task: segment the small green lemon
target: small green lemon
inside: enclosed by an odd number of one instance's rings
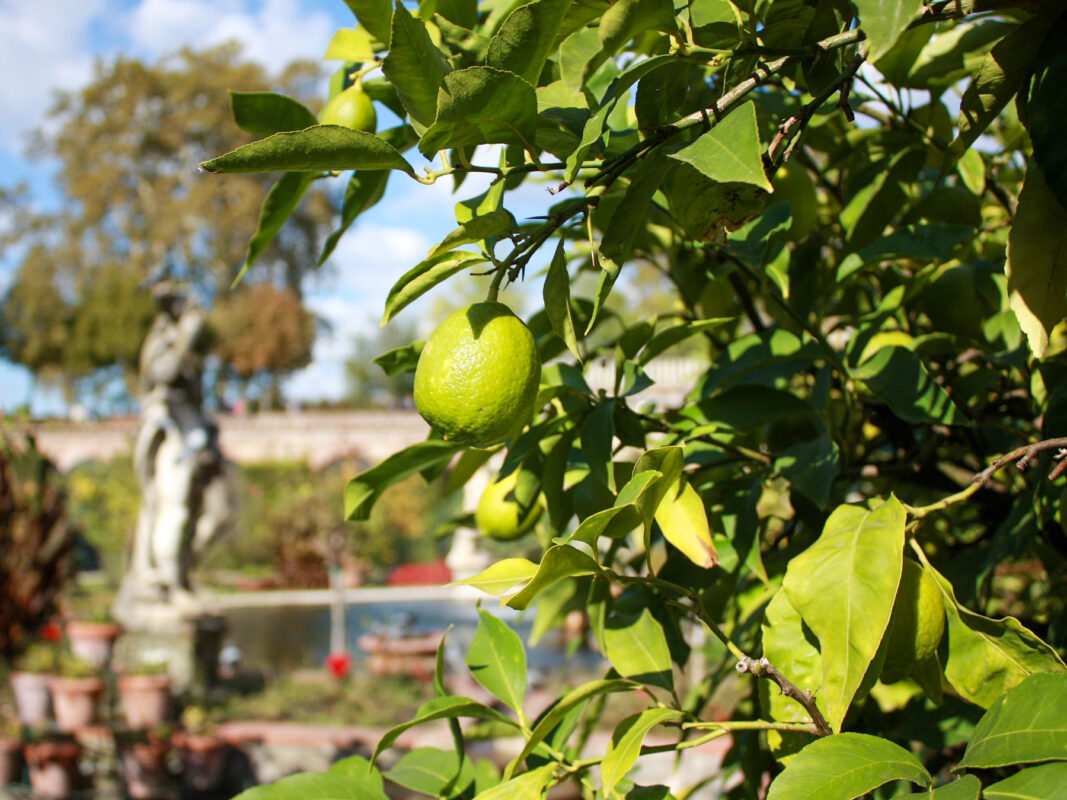
[[[541,515],[543,506],[539,496],[526,510],[513,498],[509,499],[508,495],[514,491],[518,477],[518,471],[514,471],[503,478],[490,484],[480,498],[474,517],[476,525],[483,535],[499,540],[508,540],[517,539],[532,530]]]
[[[905,559],[899,587],[887,633],[887,652],[881,675],[882,682],[891,683],[905,678],[916,664],[930,658],[936,651],[945,630],[945,615],[941,592],[934,577],[913,560]]]
[[[523,322],[506,306],[495,301],[473,304],[448,316],[430,336],[422,350],[414,377],[414,401],[417,411],[446,438],[460,444],[483,448],[502,443],[532,416],[540,378],[540,360],[534,338]]]
[[[320,123],[337,125],[359,131],[376,132],[377,118],[373,102],[361,86],[354,84],[336,95],[328,101],[319,116]]]

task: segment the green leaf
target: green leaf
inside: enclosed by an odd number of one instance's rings
[[[785,448],[775,462],[774,469],[781,475],[789,480],[793,487],[814,502],[818,507],[823,508],[830,502],[832,484],[839,472],[839,451],[836,443],[826,434],[815,440],[794,444]]]
[[[982,792],[983,800],[1067,800],[1067,763],[1057,762],[1026,768],[1006,779],[985,787]]]
[[[719,182],[731,182],[752,184],[771,192],[773,188],[764,171],[762,159],[762,146],[759,136],[754,102],[747,102],[731,112],[707,132],[669,157],[688,163],[710,179]]]
[[[456,696],[435,697],[421,706],[413,719],[392,728],[384,734],[377,744],[371,762],[376,762],[379,755],[390,747],[402,733],[415,726],[438,720],[465,717],[498,722],[517,728],[516,723],[506,716],[482,704],[468,698]]]
[[[569,545],[556,545],[546,550],[536,573],[523,590],[510,598],[506,604],[512,608],[523,609],[546,587],[564,578],[600,573],[600,567],[593,558]]]
[[[402,4],[397,0],[392,16],[389,53],[383,61],[382,70],[393,86],[401,102],[411,119],[425,128],[432,124],[438,110],[438,91],[450,68],[443,53],[434,45],[423,21],[412,16]]]
[[[360,62],[372,60],[375,56],[373,45],[365,30],[358,28],[342,28],[335,33],[328,44],[322,60],[334,60]]]
[[[1047,350],[1049,331],[1067,315],[1067,210],[1059,203],[1047,184],[1039,166],[1031,161],[1028,167],[1008,241],[1006,271],[1010,304],[1028,341],[1031,350],[1037,358],[1043,358]]]
[[[441,796],[443,792],[457,777],[461,767],[457,753],[432,747],[419,747],[411,750],[401,756],[393,767],[385,773],[385,777],[398,784],[412,790],[435,797]],[[474,781],[469,759],[464,759],[463,765],[468,773],[466,781],[456,781],[457,789],[465,789]]]
[[[509,558],[494,563],[478,574],[455,582],[453,585],[469,585],[493,596],[500,596],[508,593],[525,584],[537,574],[539,565],[524,558]]]
[[[981,782],[972,775],[968,775],[925,792],[915,793],[903,796],[898,800],[979,800],[981,789]]]
[[[431,258],[447,251],[463,245],[482,241],[494,237],[502,236],[511,233],[515,227],[515,221],[510,212],[504,209],[500,209],[470,219],[452,231],[439,243],[428,252]]]
[[[964,186],[973,194],[980,197],[984,192],[986,183],[985,172],[985,164],[980,151],[969,149],[963,153],[958,161],[956,167]]]
[[[928,772],[913,754],[890,741],[874,736],[855,733],[844,733],[819,739],[809,744],[792,759],[770,785],[766,800],[850,800],[893,780],[906,780],[929,788],[933,782]]]
[[[491,143],[515,144],[533,150],[534,131],[537,123],[537,100],[533,86],[512,72],[484,66],[474,66],[450,73],[445,77],[438,96],[436,119],[420,140],[419,150],[428,157],[443,149]]]
[[[533,0],[515,8],[490,40],[486,61],[487,65],[511,71],[536,86],[546,59],[553,50],[560,24],[572,4],[571,0]]]
[[[734,230],[761,212],[766,204],[767,191],[749,183],[723,183],[711,180],[687,164],[680,164],[666,181],[664,187],[672,213],[688,235],[693,239],[704,242],[717,242],[724,238],[727,231]]]
[[[459,272],[486,262],[486,258],[480,254],[461,251],[446,251],[437,254],[419,263],[400,278],[389,291],[386,300],[382,323],[384,325],[409,304],[446,279]]]
[[[609,55],[613,54],[629,41],[639,34],[652,28],[671,33],[677,29],[670,4],[664,3],[660,0],[618,0],[603,15],[597,32],[604,51]]]
[[[479,623],[466,655],[466,663],[473,676],[484,688],[519,714],[521,719],[527,680],[527,669],[525,651],[518,635],[503,621],[482,609],[478,609]]]
[[[390,486],[429,467],[436,465],[451,458],[463,446],[441,440],[428,440],[408,447],[392,455],[376,466],[354,478],[346,485],[344,494],[345,520],[367,520],[374,504],[383,491]]]
[[[279,179],[269,191],[261,209],[256,231],[249,243],[245,261],[233,283],[236,285],[274,239],[281,227],[289,218],[307,189],[314,180],[314,173],[300,172],[288,172]]]
[[[344,0],[345,3],[365,28],[382,43],[389,43],[390,37],[392,10],[392,0]]]
[[[600,245],[601,253],[621,265],[629,259],[637,236],[644,228],[651,202],[671,164],[667,159],[654,155],[642,160],[632,174],[632,179],[622,199],[614,210],[605,229]]]
[[[783,583],[791,605],[798,611],[819,640],[824,673],[821,697],[826,703],[828,723],[837,732],[871,663],[874,659],[889,621],[901,573],[906,512],[896,498],[892,498],[871,510],[859,506],[841,505],[829,516],[818,540],[789,563]]]
[[[363,782],[352,780],[350,776],[337,772],[327,772],[323,773],[307,772],[288,776],[273,783],[249,789],[237,795],[240,800],[306,800],[311,797],[320,800],[372,800],[384,798],[384,793],[378,794],[371,790]]]
[[[1067,33],[1063,30],[1067,24],[1067,15],[1062,13],[1054,20],[1044,17],[1040,20],[1046,25],[1044,41],[1037,55],[1024,118],[1033,148],[1033,158],[1046,180],[1049,188],[1062,207],[1067,207],[1067,148],[1063,140],[1063,99],[1067,92]]]
[[[1033,674],[1006,694],[994,701],[977,725],[957,769],[988,768],[1049,760],[1067,760],[1067,674]]]
[[[329,767],[329,773],[339,775],[356,784],[362,796],[371,800],[387,800],[382,775],[374,765],[367,759],[358,755],[352,755],[335,762]]]
[[[966,424],[967,420],[944,389],[926,369],[920,358],[907,348],[898,345],[882,348],[860,365],[850,370],[852,377],[863,382],[877,395],[886,402],[898,417],[911,423],[953,425]]]
[[[414,177],[414,171],[398,150],[376,135],[332,125],[320,125],[298,131],[277,133],[201,164],[202,169],[217,173],[236,173],[286,171],[337,171],[350,169],[369,170],[396,169]]]
[[[642,524],[642,517],[636,505],[632,503],[617,504],[613,506],[595,513],[585,518],[568,540],[583,542],[592,546],[602,536],[617,539],[627,535]],[[645,472],[647,481],[651,477]]]
[[[550,265],[543,286],[544,307],[554,332],[563,340],[569,350],[577,359],[581,360],[570,304],[570,280],[567,268],[567,261],[563,242],[561,239]]]
[[[418,340],[408,345],[390,350],[372,359],[372,362],[380,366],[386,374],[391,377],[403,373],[414,372],[425,340]]]
[[[638,613],[628,613],[616,610],[609,614],[605,622],[604,637],[605,655],[619,674],[627,678],[670,690],[673,686],[673,677],[670,654],[665,634],[661,625],[652,615],[648,608],[644,608]]]
[[[995,620],[972,612],[959,604],[951,584],[927,563],[925,568],[934,575],[942,591],[946,616],[947,657],[944,663],[945,678],[963,699],[987,708],[999,697],[1035,673],[1063,673],[1067,670],[1056,651],[1012,617]]]
[[[554,780],[553,776],[556,769],[556,763],[551,763],[528,771],[515,778],[503,782],[477,795],[473,800],[541,800],[545,788]]]
[[[600,770],[602,781],[602,792],[605,797],[609,797],[616,793],[616,787],[635,764],[646,736],[651,729],[669,720],[676,719],[683,713],[679,710],[667,708],[652,708],[623,720],[615,729],[606,753],[600,764]]]
[[[676,483],[668,489],[655,511],[655,519],[667,540],[697,566],[709,569],[719,563],[713,542],[707,516],[702,498],[684,477],[679,477]]]
[[[581,430],[581,450],[588,463],[590,472],[598,481],[614,491],[614,472],[612,468],[612,444],[614,436],[614,400],[608,399],[595,406],[582,423]]]
[[[332,232],[325,242],[317,265],[323,265],[335,249],[340,239],[357,217],[382,199],[390,173],[389,171],[376,170],[367,172],[353,172],[348,183],[342,203],[341,221],[337,229]]]
[[[639,684],[619,679],[607,679],[588,682],[577,687],[566,694],[538,720],[521,752],[509,764],[505,772],[505,777],[509,777],[514,771],[563,720],[571,711],[598,696],[625,691],[634,691],[640,688]]]
[[[866,54],[869,61],[875,61],[888,51],[895,43],[921,9],[923,0],[853,0],[860,16],[860,26],[869,41]]]
[[[316,116],[300,102],[286,96],[271,92],[246,92],[230,91],[231,109],[235,122],[239,127],[257,138],[265,137],[278,132],[301,130],[319,124]]]

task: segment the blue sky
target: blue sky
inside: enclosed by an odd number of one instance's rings
[[[354,22],[342,0],[50,0],[46,2],[0,0],[0,73],[8,77],[0,85],[0,185],[28,181],[35,201],[45,207],[57,202],[48,163],[30,162],[23,156],[28,133],[41,125],[55,89],[76,89],[90,79],[94,59],[126,54],[152,60],[185,46],[204,47],[235,38],[243,43],[246,55],[276,69],[294,58],[320,58],[335,30]],[[391,285],[455,224],[451,211],[456,200],[482,191],[477,182],[469,179],[459,197],[452,196],[448,179],[427,187],[396,174],[383,202],[354,225],[336,250],[328,276],[309,288],[308,300],[314,311],[331,323],[332,331],[317,342],[314,363],[288,381],[287,393],[295,399],[337,398],[344,389],[342,365],[356,333],[372,329]],[[25,370],[0,360],[0,409],[7,411],[26,400],[30,382]],[[541,187],[520,190],[516,214],[538,214],[552,202]],[[34,394],[35,413],[63,413],[59,397],[39,389]],[[423,301],[402,313],[417,321],[424,334],[433,325],[419,312],[429,306]],[[7,286],[14,260],[0,260],[0,292]]]

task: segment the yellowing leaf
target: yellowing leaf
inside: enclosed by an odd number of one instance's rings
[[[659,505],[654,516],[666,539],[694,563],[705,568],[713,567],[719,562],[712,539],[709,525],[703,502],[700,496],[684,477],[680,477],[677,486],[668,491]]]

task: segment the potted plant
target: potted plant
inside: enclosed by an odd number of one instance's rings
[[[168,719],[170,700],[171,680],[167,673],[167,664],[162,662],[144,662],[134,666],[126,668],[118,678],[116,683],[122,711],[127,724],[132,728],[146,729],[162,724]]]
[[[31,644],[15,663],[15,670],[10,675],[10,683],[14,695],[18,718],[24,725],[37,725],[45,722],[50,718],[51,704],[49,685],[57,667],[57,654],[55,645],[42,641]]]
[[[65,624],[65,630],[71,652],[91,665],[98,670],[105,670],[109,667],[115,641],[121,632],[121,627],[111,619],[107,609],[99,609],[86,617],[68,619]]]
[[[186,708],[181,715],[182,730],[174,735],[174,744],[181,749],[183,762],[182,781],[187,788],[201,792],[212,791],[218,787],[224,776],[228,747],[226,742],[216,734],[214,721],[203,707],[193,705]]]
[[[80,787],[81,777],[78,767],[78,762],[82,752],[81,746],[69,735],[49,733],[41,734],[31,731],[31,736],[25,745],[24,752],[31,785],[34,795],[49,800],[66,800]]]
[[[22,773],[22,755],[23,745],[21,728],[16,719],[3,714],[0,718],[0,788],[9,784],[18,782]]]
[[[171,732],[169,726],[161,725],[149,730],[116,731],[115,738],[120,771],[126,796],[135,800],[145,800],[167,794],[170,781],[167,758],[171,748]]]
[[[70,653],[64,653],[59,660],[59,674],[51,679],[49,685],[51,690],[56,724],[59,731],[72,732],[91,725],[96,719],[97,707],[105,687],[105,683],[90,663]]]

